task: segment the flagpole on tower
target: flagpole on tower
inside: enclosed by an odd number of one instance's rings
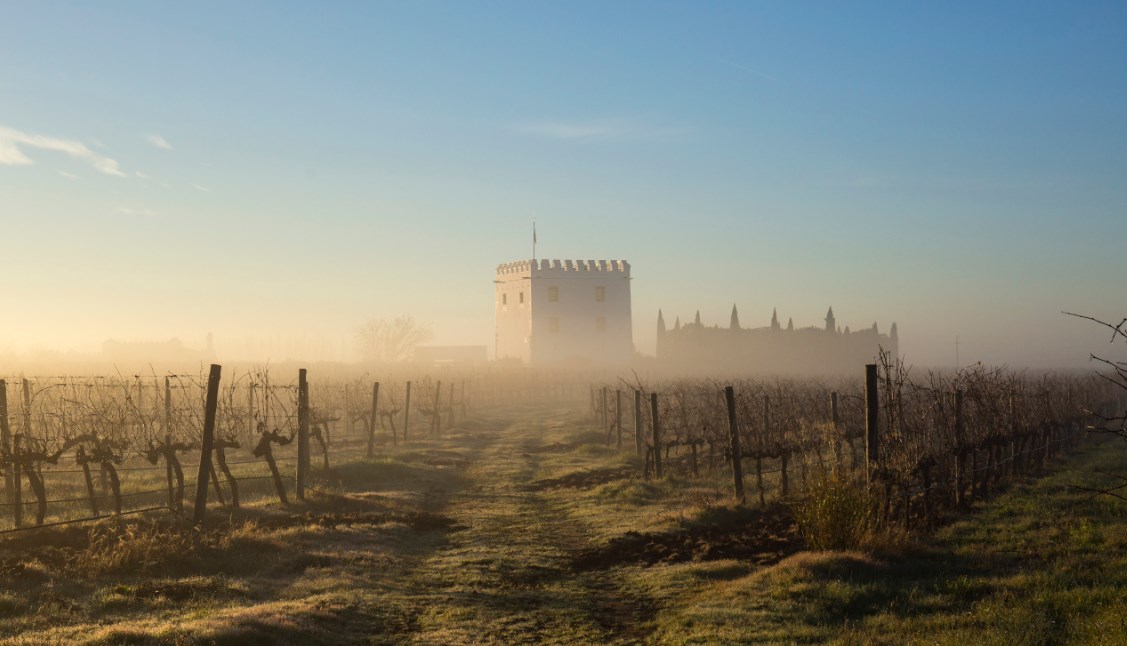
[[[532,244],[532,258],[535,262],[536,258],[536,246],[537,242],[536,227],[535,220],[533,221]]]

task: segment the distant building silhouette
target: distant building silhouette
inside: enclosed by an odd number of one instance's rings
[[[888,335],[879,333],[876,323],[863,331],[851,332],[848,326],[844,332],[839,329],[831,306],[827,312],[823,327],[812,326],[796,329],[791,318],[784,330],[780,325],[777,310],[772,312],[769,326],[751,329],[740,327],[738,309],[733,304],[729,327],[706,327],[701,323],[698,310],[694,323],[681,325],[678,317],[673,329],[667,329],[663,313],[659,309],[657,324],[657,359],[670,367],[797,373],[833,373],[854,374],[865,364],[874,362],[882,349],[894,357],[898,356],[898,331],[896,323],[892,323]]]
[[[625,364],[633,358],[633,352],[629,262],[619,260],[524,260],[499,265],[496,271],[496,359],[536,364]]]

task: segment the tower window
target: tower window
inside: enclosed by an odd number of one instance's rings
[[[559,288],[554,286],[548,288],[548,298],[549,302],[558,302],[559,298]]]
[[[605,302],[605,287],[601,286],[597,286],[595,289],[595,300],[598,302]]]
[[[502,294],[502,305],[507,305],[507,294]]]
[[[519,300],[520,304],[523,304],[524,302],[524,294],[522,290],[520,293],[519,291]]]
[[[549,318],[549,333],[558,333],[560,325],[559,324],[559,318],[551,317],[553,318]]]
[[[600,332],[604,332],[606,328],[606,321],[605,317],[597,317],[596,320],[596,331]]]

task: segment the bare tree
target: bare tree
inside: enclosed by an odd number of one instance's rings
[[[1116,409],[1109,411],[1085,411],[1090,415],[1099,420],[1099,424],[1094,426],[1091,430],[1113,434],[1127,440],[1127,412]],[[1111,384],[1117,389],[1127,391],[1127,361],[1115,360],[1091,354],[1090,359],[1100,364],[1104,371],[1098,371],[1097,375]],[[1127,317],[1116,325],[1091,317],[1064,311],[1064,314],[1092,321],[1111,330],[1110,344],[1127,344]]]
[[[1127,412],[1121,404],[1113,408],[1097,411],[1088,410],[1084,411],[1098,421],[1089,426],[1089,430],[1112,434],[1127,441]],[[1127,391],[1127,361],[1116,360],[1091,354],[1090,359],[1102,365],[1103,371],[1097,371],[1097,375],[1108,382],[1117,390]],[[1107,495],[1123,500],[1127,500],[1122,491],[1127,488],[1127,476],[1100,471],[1101,474],[1117,479],[1117,483],[1101,488],[1092,488],[1075,485],[1069,485],[1078,490],[1091,492],[1095,495]],[[1111,330],[1110,344],[1127,344],[1127,317],[1115,325],[1093,317],[1063,311],[1064,314],[1088,320],[1103,326]]]
[[[380,318],[368,320],[356,330],[356,338],[361,354],[365,359],[383,362],[402,362],[410,359],[416,347],[431,340],[433,336],[433,331],[430,325],[417,322],[412,316],[407,315],[389,319]]]

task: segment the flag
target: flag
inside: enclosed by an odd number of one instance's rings
[[[533,224],[533,243],[535,244],[537,243],[536,228],[535,221]]]

